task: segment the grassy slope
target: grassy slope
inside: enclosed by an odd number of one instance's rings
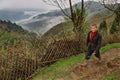
[[[8,31],[2,29],[0,29],[0,54],[4,53],[8,51],[6,49],[8,49],[10,47],[10,48],[16,48],[16,47],[14,47],[16,45],[18,47],[19,46],[21,47],[21,46],[25,46],[22,44],[25,43],[25,39],[27,41],[27,35],[30,36],[28,35],[29,33],[26,32],[26,34],[23,34],[23,33],[18,33],[18,32],[8,32]],[[19,42],[19,45],[15,43],[18,43]],[[22,48],[19,48],[20,51]],[[32,34],[32,33],[31,33]],[[17,42],[16,41],[17,41]],[[20,42],[19,41],[20,41]],[[29,46],[29,45],[28,45]]]
[[[73,25],[71,21],[66,21],[68,22],[64,22],[57,25],[52,28],[42,36],[45,37],[54,37],[58,39],[64,38],[62,37],[65,36],[72,38],[70,37],[74,36],[73,31],[72,33],[73,27]]]
[[[12,41],[17,38],[18,38],[18,36],[14,34],[8,32],[1,29],[0,30],[0,47],[7,43],[8,41]]]
[[[76,56],[72,56],[68,58],[62,59],[61,59],[55,63],[47,67],[40,69],[34,74],[33,79],[34,80],[53,80],[57,77],[60,77],[65,74],[69,73],[70,70],[76,63],[81,62],[84,60],[84,53],[82,53]],[[120,43],[115,43],[111,44],[107,44],[106,46],[102,47],[100,51],[101,51],[102,54],[107,51],[113,48],[116,48],[120,47]],[[105,78],[107,77],[103,78],[103,80],[109,80]],[[111,73],[110,77],[112,75]],[[109,76],[110,75],[106,76],[109,77]],[[115,76],[114,74],[113,76]]]

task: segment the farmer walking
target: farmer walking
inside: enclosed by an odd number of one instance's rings
[[[99,64],[101,61],[100,50],[102,38],[101,34],[98,32],[97,26],[98,25],[94,24],[92,25],[91,26],[91,31],[88,33],[86,42],[87,44],[87,51],[85,57],[85,61],[83,65],[87,65],[88,61],[93,53],[95,56],[96,57],[97,57]]]

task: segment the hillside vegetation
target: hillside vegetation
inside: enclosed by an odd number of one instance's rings
[[[25,30],[20,26],[16,24],[9,21],[6,21],[0,20],[0,48],[3,47],[7,46],[8,44],[13,45],[13,44],[15,40],[26,39],[24,38],[28,35],[37,35],[35,33],[31,33]]]

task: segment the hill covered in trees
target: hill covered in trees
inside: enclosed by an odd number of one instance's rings
[[[10,21],[6,21],[0,20],[0,29],[5,31],[14,33],[25,34],[29,32],[25,30],[20,26],[15,23],[13,23]]]
[[[34,35],[35,36],[37,34],[29,32],[25,30],[20,26],[15,23],[13,23],[10,21],[6,21],[0,20],[0,48],[3,47],[5,47],[9,44],[13,45],[14,41],[20,39],[24,39],[27,37],[25,36]]]

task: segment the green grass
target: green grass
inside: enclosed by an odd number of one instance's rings
[[[77,63],[82,62],[84,59],[85,54],[84,56],[85,53],[82,53],[76,56],[72,56],[68,58],[62,59],[61,59],[55,63],[47,67],[41,68],[43,69],[38,69],[38,71],[34,74],[33,79],[34,80],[42,80],[42,77],[44,77],[44,80],[53,80],[57,77],[59,77],[65,74],[69,73],[69,71],[71,68],[72,67]],[[106,46],[102,47],[100,51],[102,54],[107,51],[113,48],[119,48],[120,47],[120,43],[114,43],[112,44],[107,44]],[[112,78],[114,78],[113,76]]]
[[[101,80],[115,80],[116,78],[117,77],[113,75],[109,75],[105,77]]]
[[[111,43],[113,44],[108,44],[101,48],[100,52],[103,54],[105,52],[113,48],[119,48],[120,47],[120,43]]]
[[[101,80],[119,80],[120,78],[120,68],[116,70],[110,74],[103,77]]]

